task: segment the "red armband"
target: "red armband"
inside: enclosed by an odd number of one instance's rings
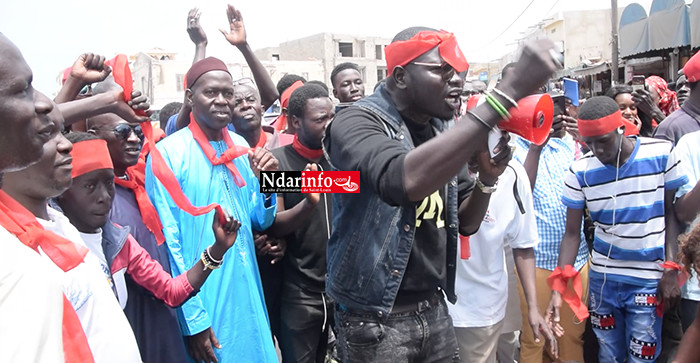
[[[566,265],[563,270],[557,266],[547,279],[547,283],[551,289],[560,293],[563,299],[569,306],[580,321],[584,321],[589,315],[588,308],[582,301],[582,285],[580,276],[578,271],[576,271],[572,265]],[[569,288],[569,282],[571,282],[571,288]]]
[[[682,287],[685,283],[689,277],[689,274],[685,271],[684,271],[682,266],[679,264],[675,262],[670,261],[666,261],[663,263],[659,265],[666,270],[666,269],[675,270],[679,271],[678,278],[678,283],[679,287]]]

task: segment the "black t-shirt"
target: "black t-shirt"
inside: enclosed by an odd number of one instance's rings
[[[409,202],[403,182],[403,161],[408,151],[401,141],[388,138],[380,120],[366,111],[356,108],[350,108],[336,115],[331,129],[330,153],[333,164],[341,170],[360,170],[362,179],[388,204],[395,205],[415,206],[417,212],[416,231],[407,267],[397,295],[395,304],[412,303],[427,299],[442,285],[446,278],[446,186],[442,187],[419,203]],[[406,122],[416,147],[436,136],[432,124],[415,124]],[[467,198],[473,187],[473,183],[465,167],[460,171],[458,189],[460,203]]]
[[[326,258],[327,243],[330,232],[330,224],[332,220],[331,211],[331,198],[329,194],[321,194],[320,200],[307,221],[293,233],[285,237],[287,244],[287,250],[283,261],[284,279],[295,283],[311,291],[318,292],[325,292]],[[272,154],[279,160],[279,171],[302,171],[310,161],[298,154],[290,144],[286,146],[272,150]],[[290,209],[305,199],[305,193],[281,193],[285,209]],[[317,163],[325,170],[331,170],[328,162],[324,157]]]
[[[408,264],[396,298],[396,304],[411,303],[427,299],[438,289],[446,275],[446,252],[445,205],[446,188],[442,187],[417,204],[416,217],[416,226],[415,235]],[[431,124],[416,124],[406,121],[406,125],[411,133],[413,143],[417,147],[436,135]]]

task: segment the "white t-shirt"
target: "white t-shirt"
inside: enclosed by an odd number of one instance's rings
[[[37,252],[26,246],[1,226],[0,229],[0,362],[64,362],[62,339],[63,293],[61,286],[63,271],[51,262],[44,259]]]
[[[76,311],[87,337],[90,347],[96,362],[102,363],[107,362],[122,363],[141,362],[139,350],[132,329],[104,275],[99,258],[89,251],[83,263],[71,270],[65,273],[64,284],[64,292]],[[78,231],[63,214],[49,207],[49,221],[37,218],[44,228],[72,241],[77,244],[85,246]]]
[[[513,248],[531,248],[537,245],[538,237],[529,180],[523,166],[512,160],[509,164],[513,169],[507,168],[499,179],[497,190],[491,196],[489,206],[478,232],[469,237],[471,256],[468,260],[458,259],[457,263],[455,289],[458,299],[455,305],[447,304],[455,327],[481,327],[494,325],[504,319],[508,292],[508,275],[505,259],[504,248],[506,244]],[[516,181],[515,174],[517,173],[517,188],[526,213],[521,213],[513,194],[513,186]]]
[[[125,273],[127,269],[122,269],[113,274],[111,272],[106,259],[102,246],[102,231],[101,229],[96,233],[85,233],[79,232],[79,236],[85,243],[90,250],[97,258],[101,268],[108,282],[111,289],[115,292],[121,308],[125,309],[128,298],[128,291],[126,287]]]

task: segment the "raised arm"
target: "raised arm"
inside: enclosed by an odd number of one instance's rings
[[[122,88],[114,82],[102,82],[101,86],[108,87],[108,90],[89,97],[78,100],[58,104],[57,106],[65,118],[65,125],[68,126],[77,121],[83,120],[90,117],[106,113],[114,113],[129,122],[134,123],[146,122],[151,119],[147,116],[140,116],[135,113],[140,110],[148,113],[150,105],[146,97],[137,90],[133,91],[129,102],[124,101]]]
[[[58,104],[64,103],[70,101],[75,100],[82,88],[90,84],[103,81],[111,72],[111,67],[104,65],[105,57],[91,53],[84,53],[74,62],[69,75],[65,83],[58,93],[54,100]]]
[[[241,52],[250,68],[257,87],[261,97],[261,103],[264,110],[270,107],[280,96],[267,70],[253,52],[248,43],[245,28],[242,17],[241,12],[233,6],[229,4],[227,8],[227,17],[229,22],[230,28],[228,32],[220,28],[220,30],[230,44],[236,46]]]
[[[188,12],[187,23],[187,32],[191,40],[195,45],[195,53],[193,61],[193,64],[200,60],[204,59],[206,56],[206,49],[208,42],[207,37],[199,21],[201,14],[198,8],[195,7]]]
[[[472,115],[467,114],[450,130],[424,143],[406,155],[403,166],[403,174],[405,189],[408,200],[414,202],[422,200],[443,185],[447,183],[457,170],[469,160],[477,148],[478,140],[484,139],[490,129],[503,119],[489,104],[485,103],[474,109],[473,113],[487,124],[488,128]],[[513,72],[510,72],[497,88],[512,98],[516,101],[532,93],[547,81],[556,68],[555,64],[550,51],[553,47],[553,43],[546,39],[541,39],[526,46]],[[507,99],[498,94],[492,94],[504,105],[510,104]],[[399,73],[391,76],[398,79]],[[494,159],[498,162],[498,154]],[[452,78],[456,82],[456,77]]]

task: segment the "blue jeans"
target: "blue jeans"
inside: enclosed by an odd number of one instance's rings
[[[413,312],[391,314],[385,319],[381,319],[374,314],[343,311],[341,307],[337,308],[335,313],[338,338],[338,352],[343,363],[351,363],[384,362],[389,363],[412,362],[459,362],[457,343],[451,318],[444,300],[440,299],[438,304],[434,306],[424,306]]]
[[[627,357],[628,363],[645,362],[655,362],[661,350],[661,332],[662,318],[656,314],[656,287],[644,287],[612,281],[608,278],[604,285],[602,279],[590,275],[589,280],[589,301],[590,319],[600,347],[599,354],[600,362],[616,362],[623,363]]]

